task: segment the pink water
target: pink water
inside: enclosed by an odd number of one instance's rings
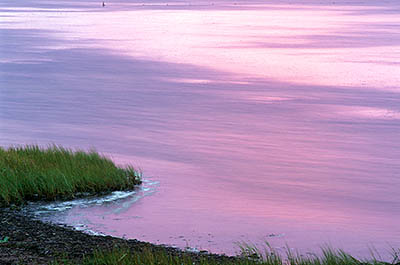
[[[108,1],[103,9],[97,1],[26,1],[22,4],[7,0],[0,2],[0,146],[55,143],[75,148],[94,148],[111,156],[118,164],[131,164],[141,168],[148,182],[138,195],[112,203],[74,208],[54,215],[54,220],[111,235],[232,254],[238,249],[234,242],[243,241],[258,243],[266,241],[278,248],[288,245],[303,252],[318,251],[320,245],[330,244],[360,256],[369,256],[369,248],[375,247],[384,255],[393,247],[400,247],[400,93],[400,1],[232,1],[143,2],[135,1]]]

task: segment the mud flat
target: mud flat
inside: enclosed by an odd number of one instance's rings
[[[73,229],[67,226],[63,227],[34,220],[33,216],[26,215],[23,211],[14,210],[9,208],[0,208],[0,234],[1,240],[8,236],[8,241],[0,244],[0,264],[49,264],[57,260],[61,260],[68,259],[69,262],[76,264],[80,263],[84,256],[89,256],[96,250],[111,250],[119,247],[128,249],[134,252],[140,252],[146,249],[152,251],[165,251],[169,254],[178,256],[183,255],[190,255],[193,259],[202,258],[209,258],[215,261],[234,261],[236,258],[205,253],[195,253],[185,252],[175,248],[143,242],[133,239],[128,240],[107,236],[90,235]]]

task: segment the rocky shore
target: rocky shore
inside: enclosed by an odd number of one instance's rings
[[[133,251],[141,251],[145,249],[163,250],[174,255],[182,255],[184,251],[170,247],[150,244],[133,239],[128,240],[107,236],[99,236],[86,234],[67,226],[63,227],[46,223],[36,220],[20,211],[7,208],[0,208],[0,264],[48,264],[56,260],[67,259],[74,263],[78,264],[83,257],[92,254],[94,250],[110,250],[116,247],[126,247]],[[230,257],[205,253],[190,253],[195,259],[206,256],[211,259],[219,260],[223,261],[235,259],[234,257]]]

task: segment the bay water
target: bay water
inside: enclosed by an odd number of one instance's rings
[[[103,8],[100,1],[56,1],[34,0],[20,1],[2,0],[0,6],[0,144],[4,147],[29,144],[59,144],[70,148],[95,149],[122,165],[130,164],[143,171],[144,187],[118,200],[71,203],[64,208],[54,207],[45,215],[47,220],[72,225],[87,231],[128,238],[230,254],[238,253],[237,242],[268,243],[278,249],[284,249],[287,245],[303,253],[316,252],[325,245],[344,249],[359,257],[367,257],[374,247],[385,257],[392,247],[400,247],[400,3],[396,1],[308,1],[304,0],[282,1],[135,1],[109,0]]]

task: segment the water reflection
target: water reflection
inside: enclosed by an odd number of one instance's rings
[[[257,241],[270,240],[276,247],[286,243],[304,250],[315,250],[321,243],[330,243],[350,250],[356,254],[368,255],[367,244],[374,243],[379,249],[387,249],[387,243],[398,245],[400,234],[397,223],[399,216],[399,112],[399,36],[395,30],[400,23],[395,2],[374,2],[362,5],[343,4],[339,5],[298,4],[249,5],[239,1],[239,8],[226,0],[213,5],[161,4],[109,4],[107,8],[65,5],[56,10],[53,4],[38,3],[40,9],[20,8],[4,1],[1,6],[0,36],[7,36],[7,42],[0,43],[0,145],[7,146],[13,144],[53,142],[73,147],[88,148],[94,146],[101,152],[109,154],[119,163],[131,163],[142,168],[145,174],[160,182],[157,195],[144,197],[120,213],[108,205],[94,206],[89,209],[74,208],[59,216],[66,223],[82,223],[90,229],[116,235],[182,246],[188,245],[215,251],[233,253],[233,241],[248,240]]]

